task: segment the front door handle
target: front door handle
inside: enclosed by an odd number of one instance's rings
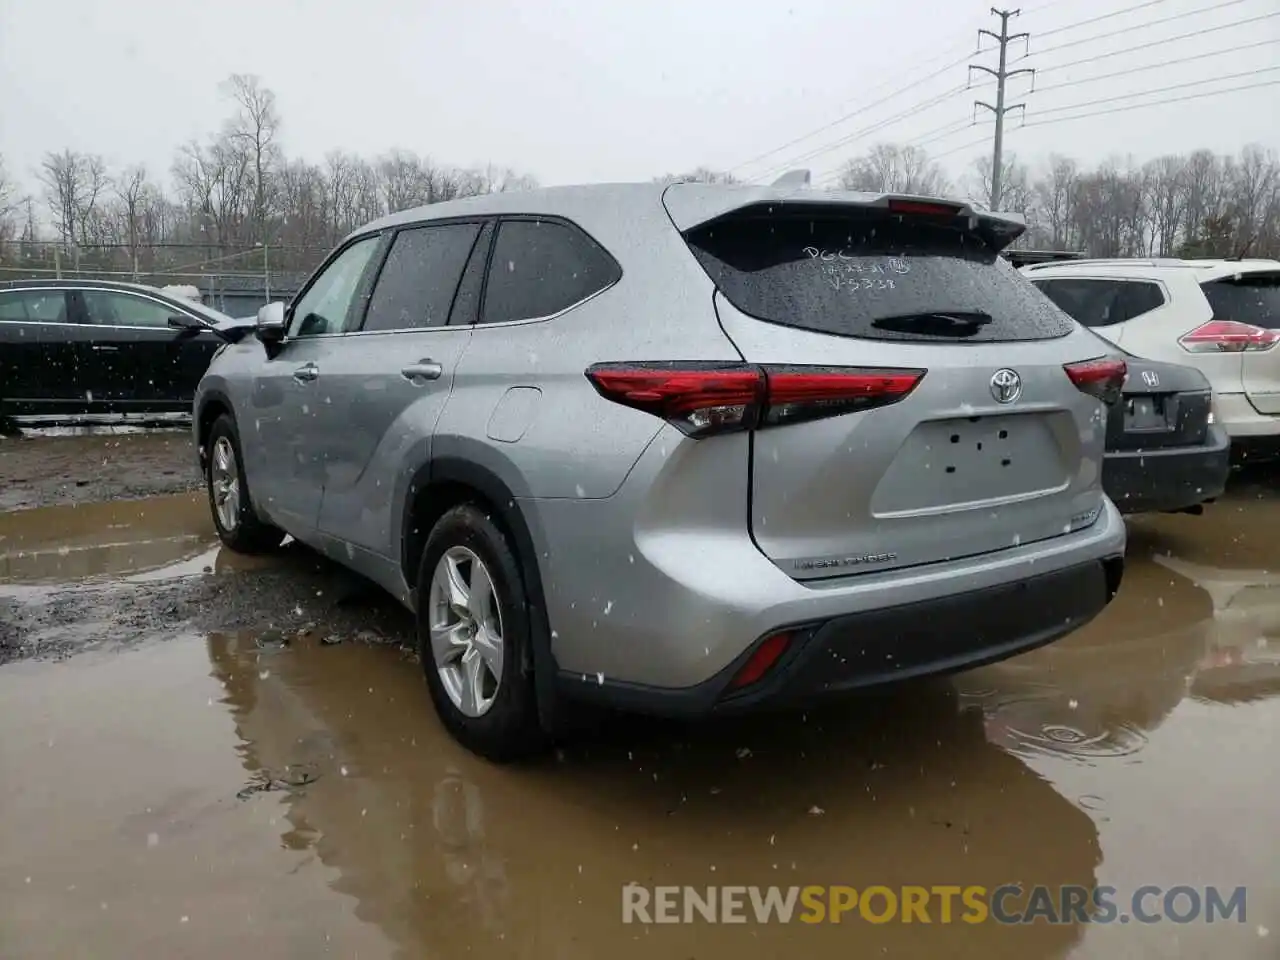
[[[317,380],[319,376],[319,368],[313,363],[309,363],[293,371],[293,377],[296,381],[303,382],[309,382]]]
[[[91,349],[96,352],[118,352],[119,348],[113,345],[97,344],[93,344]]]
[[[402,368],[401,375],[411,382],[419,382],[439,379],[443,371],[442,364],[429,359],[425,359]]]

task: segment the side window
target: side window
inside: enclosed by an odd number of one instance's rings
[[[129,326],[168,328],[168,318],[179,313],[178,309],[150,300],[125,293],[99,290],[83,290],[82,295],[89,322],[96,325]]]
[[[354,315],[353,306],[366,269],[372,256],[377,249],[380,238],[375,235],[358,240],[337,256],[294,303],[287,336],[291,338],[346,332]]]
[[[363,327],[364,331],[395,330],[444,326],[448,322],[450,309],[461,277],[480,227],[478,223],[455,223],[405,229],[397,234],[380,272],[370,300]]]
[[[1056,278],[1033,280],[1034,285],[1077,322],[1090,327],[1104,327],[1129,320],[1163,305],[1164,299],[1159,286],[1154,283],[1122,280]]]
[[[66,299],[63,290],[12,292],[0,293],[0,321],[42,322],[57,323],[67,322]]]
[[[500,223],[491,261],[481,323],[496,323],[550,316],[570,307],[615,282],[621,275],[616,263],[603,249],[580,230],[556,221],[512,220]]]

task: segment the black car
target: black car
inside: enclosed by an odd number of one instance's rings
[[[1222,495],[1230,468],[1230,440],[1223,428],[1213,422],[1211,385],[1197,368],[1148,360],[1125,354],[1128,371],[1121,398],[1108,409],[1106,454],[1103,473],[1104,489],[1122,513],[1165,511],[1199,512],[1202,504]]]
[[[134,413],[189,413],[196,386],[221,341],[213,329],[231,321],[225,315],[190,300],[169,295],[153,287],[108,281],[35,280],[0,282],[0,417],[75,417],[83,415]]]

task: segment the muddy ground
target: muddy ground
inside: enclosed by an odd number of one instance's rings
[[[1263,471],[1244,476],[1202,516],[1142,517],[1131,522],[1128,571],[1120,596],[1099,620],[1064,641],[998,665],[808,714],[693,727],[613,718],[529,767],[498,768],[473,759],[442,734],[409,653],[409,619],[391,600],[297,546],[253,562],[218,549],[183,434],[0,440],[0,663],[0,851],[0,957],[515,957],[863,957],[1280,957],[1280,749],[1280,483]],[[868,922],[852,914],[842,923],[624,925],[621,886],[631,881],[652,885],[977,884],[1113,885],[1122,904],[1142,885],[1247,888],[1244,921],[1026,925]]]

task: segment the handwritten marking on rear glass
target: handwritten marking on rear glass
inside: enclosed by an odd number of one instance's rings
[[[812,260],[818,261],[824,280],[836,290],[846,290],[850,292],[895,289],[896,283],[893,274],[900,276],[910,272],[910,265],[905,259],[898,257],[884,258],[884,262],[880,262],[879,258],[855,257],[841,249],[833,250],[809,246],[804,248],[805,254]]]

